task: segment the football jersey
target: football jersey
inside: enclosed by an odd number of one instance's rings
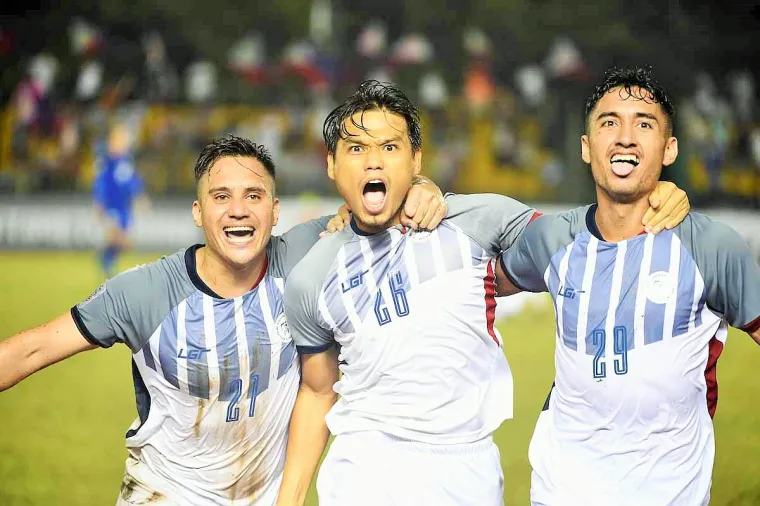
[[[529,291],[548,291],[553,298],[556,316],[555,383],[535,431],[529,454],[534,471],[532,499],[540,504],[691,505],[707,504],[714,456],[713,416],[717,403],[716,365],[727,336],[727,325],[751,330],[760,324],[760,269],[740,236],[729,227],[693,212],[679,226],[656,235],[644,234],[616,243],[603,241],[595,223],[596,204],[556,215],[543,216],[530,225],[514,247],[502,255],[503,269],[516,286]]]
[[[95,202],[102,207],[111,219],[123,229],[128,228],[131,222],[133,201],[144,192],[144,182],[135,169],[133,157],[129,155],[115,156],[108,153],[104,146],[97,150],[99,154],[98,159],[99,170],[93,183],[93,197]]]
[[[292,335],[301,352],[314,354],[338,343],[341,377],[334,387],[340,397],[325,419],[333,435],[362,431],[378,431],[405,439],[434,444],[472,443],[491,434],[512,412],[512,376],[501,346],[501,337],[493,325],[495,306],[494,262],[497,255],[513,243],[535,212],[521,203],[499,195],[456,195],[447,197],[448,215],[435,230],[414,232],[399,225],[375,234],[363,234],[355,224],[319,242],[293,271],[285,290],[285,310]]]
[[[72,315],[84,337],[94,344],[107,348],[120,341],[131,349],[138,416],[127,434],[126,444],[129,454],[121,498],[134,494],[154,493],[173,504],[250,505],[279,484],[284,463],[288,426],[299,383],[297,353],[286,323],[282,301],[283,283],[291,269],[316,242],[327,223],[327,217],[300,225],[279,237],[273,236],[266,248],[267,264],[258,283],[248,292],[236,298],[221,298],[199,278],[195,264],[198,245],[123,273],[106,282],[93,296],[72,308]]]

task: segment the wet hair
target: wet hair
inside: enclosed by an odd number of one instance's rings
[[[274,179],[275,175],[275,166],[270,153],[263,145],[257,144],[247,139],[229,134],[228,136],[215,139],[204,147],[197,160],[194,169],[196,185],[200,182],[201,179],[219,159],[226,157],[246,157],[253,158],[259,161],[270,176]]]
[[[652,74],[651,67],[647,68],[638,67],[622,68],[612,67],[605,72],[602,80],[594,89],[592,94],[585,103],[585,124],[588,131],[590,115],[596,105],[605,94],[616,88],[620,88],[621,96],[629,97],[649,103],[658,103],[666,115],[668,132],[672,134],[675,114],[675,110],[670,97],[663,87],[656,81]]]
[[[367,80],[362,82],[356,92],[345,99],[343,103],[333,110],[327,117],[323,125],[323,135],[327,151],[334,156],[339,139],[346,139],[349,135],[346,126],[348,119],[355,127],[364,131],[368,130],[363,125],[363,112],[375,110],[383,110],[405,118],[407,129],[413,152],[420,151],[422,143],[422,135],[418,110],[401,90],[391,84],[384,83],[374,80]],[[362,114],[358,122],[352,118],[357,112]]]

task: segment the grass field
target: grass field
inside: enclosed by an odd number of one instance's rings
[[[0,506],[41,505],[52,506],[113,505],[120,486],[125,456],[124,435],[135,414],[129,351],[121,345],[82,354],[32,376],[9,391],[0,393]],[[760,505],[760,409],[755,405],[760,393],[760,382],[755,371],[760,360],[760,351],[748,336],[733,330],[718,369],[721,396],[716,418],[717,448],[712,505]],[[553,315],[548,305],[544,308],[529,308],[514,318],[499,323],[515,379],[515,419],[505,422],[497,433],[505,475],[505,496],[507,505],[528,505],[529,475],[527,448],[533,425],[553,378]],[[41,323],[69,309],[73,303],[88,296],[101,281],[93,253],[0,253],[0,340],[20,330]],[[123,269],[156,257],[132,255],[121,262]],[[313,493],[308,505],[317,505]]]

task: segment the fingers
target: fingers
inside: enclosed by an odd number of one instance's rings
[[[420,224],[420,228],[428,230],[432,230],[436,228],[440,223],[445,216],[447,212],[447,206],[444,201],[435,211],[432,215],[426,217]]]
[[[668,199],[663,202],[661,206],[657,209],[655,214],[646,225],[645,231],[657,234],[674,221],[676,225],[681,222],[688,212],[684,213],[683,204],[686,199],[686,195],[684,191],[677,188],[669,194]]]
[[[414,216],[417,214],[419,208],[422,195],[422,192],[418,186],[412,186],[409,191],[404,205],[404,209],[402,215],[406,217],[409,220],[413,221]]]
[[[682,222],[686,217],[690,211],[690,205],[687,203],[681,203],[677,209],[674,213],[673,217],[668,220],[665,225],[666,229],[670,230]]]

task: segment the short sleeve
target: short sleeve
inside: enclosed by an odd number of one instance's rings
[[[574,240],[573,227],[578,224],[584,213],[585,209],[578,209],[567,212],[540,216],[527,225],[523,233],[517,240],[515,244],[501,255],[500,260],[502,269],[509,278],[512,284],[524,291],[537,292],[543,292],[548,291],[545,279],[545,275],[554,255],[561,251]]]
[[[107,349],[117,342],[126,342],[129,331],[133,326],[130,314],[130,307],[129,294],[131,290],[130,273],[123,273],[105,282],[89,297],[72,308],[71,314],[80,332],[90,343]]]
[[[448,195],[446,199],[448,206],[448,212],[446,218],[460,228],[471,238],[492,255],[496,255],[511,247],[528,224],[538,213],[532,208],[514,199],[499,194],[474,194],[470,195]]]
[[[270,244],[270,265],[276,270],[275,275],[280,276],[286,279],[293,268],[320,239],[320,234],[326,230],[327,224],[333,216],[329,215],[303,223],[293,227],[282,235],[272,237]]]
[[[731,227],[693,212],[690,216],[691,228],[685,223],[680,226],[688,230],[692,240],[686,242],[691,244],[692,254],[704,279],[707,306],[722,314],[728,323],[735,328],[746,329],[753,324],[757,324],[760,313],[760,268],[743,238]]]
[[[330,348],[335,343],[333,331],[327,327],[319,315],[319,295],[322,287],[313,271],[308,270],[309,263],[307,257],[306,261],[300,263],[293,270],[285,285],[284,298],[284,309],[290,331],[299,352],[304,354],[320,353]]]

